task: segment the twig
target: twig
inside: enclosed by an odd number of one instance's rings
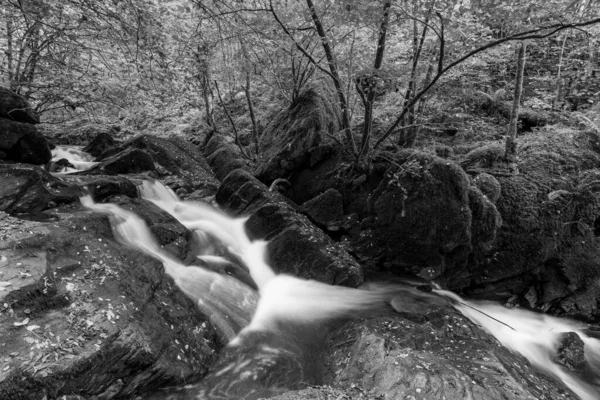
[[[499,323],[506,326],[514,331],[516,331],[514,328],[507,324],[495,318],[484,312],[465,303],[460,301],[458,301],[456,302],[464,306],[472,309],[482,314]]]
[[[239,148],[242,155],[244,157],[247,159],[251,159],[246,153],[239,139],[239,135],[234,121],[233,120],[222,99],[217,81],[216,80],[214,81],[220,103],[225,112],[225,113],[229,120],[231,124],[234,131],[235,142]]]

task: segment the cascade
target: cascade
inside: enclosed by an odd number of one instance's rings
[[[88,169],[99,163],[93,161],[95,157],[94,157],[80,149],[80,146],[58,146],[51,151],[52,157],[51,162],[57,162],[58,160],[67,159],[74,168],[63,166],[57,171],[54,173],[60,174],[76,172]]]
[[[506,347],[525,356],[536,368],[560,380],[584,400],[600,399],[600,342],[586,333],[586,324],[514,308],[510,309],[492,302],[468,301],[451,292],[439,289],[434,291],[438,297],[422,293],[408,286],[376,285],[361,289],[338,287],[275,273],[267,261],[267,242],[253,241],[245,234],[245,218],[232,218],[214,207],[205,203],[180,201],[172,191],[158,182],[144,181],[139,188],[140,196],[152,202],[170,214],[195,233],[199,243],[196,255],[200,262],[223,268],[230,266],[247,270],[255,286],[199,266],[186,266],[161,249],[142,220],[136,215],[113,204],[95,204],[89,195],[81,198],[82,204],[92,210],[110,215],[115,237],[124,244],[159,259],[164,265],[165,271],[211,320],[228,346],[224,349],[225,357],[204,380],[203,394],[218,393],[220,386],[230,387],[240,384],[239,393],[274,394],[249,389],[249,381],[256,380],[256,374],[249,369],[253,362],[276,363],[272,357],[285,353],[302,352],[309,344],[301,342],[298,332],[312,329],[334,318],[346,318],[372,312],[390,303],[395,309],[418,310],[423,304],[439,302],[441,297],[448,299],[457,310],[491,334]],[[569,371],[556,363],[560,337],[563,332],[575,332],[585,343],[585,366],[581,372]],[[315,366],[307,360],[304,369],[299,372],[291,369],[288,375],[298,375],[295,379],[307,380],[310,373],[306,368]],[[256,354],[250,355],[239,349],[253,341]],[[70,156],[59,151],[53,152],[54,158]],[[311,357],[304,353],[297,358],[306,360]],[[225,385],[222,378],[233,375]]]

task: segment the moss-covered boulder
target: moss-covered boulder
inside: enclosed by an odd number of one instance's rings
[[[451,285],[457,277],[464,274],[468,258],[474,249],[492,242],[501,223],[496,207],[476,188],[471,186],[469,178],[456,163],[428,154],[408,149],[396,155],[392,163],[387,163],[387,169],[383,179],[371,195],[368,202],[373,219],[371,224],[372,246],[380,249],[385,265],[393,271],[416,274]]]
[[[47,140],[37,129],[34,125],[2,118],[0,118],[0,153],[2,154],[0,160],[4,159],[13,161],[40,165],[48,162],[51,158],[51,152]]]
[[[341,130],[341,112],[334,92],[326,85],[319,86],[315,84],[301,93],[296,100],[286,109],[277,114],[260,137],[260,144],[262,162],[257,166],[256,175],[264,182],[268,184],[278,178],[288,178],[291,174],[300,172],[300,170],[313,168],[318,164],[331,156],[337,145],[330,136],[336,135]]]
[[[459,284],[471,296],[521,303],[526,306],[560,315],[569,315],[594,320],[599,316],[600,280],[600,179],[600,155],[595,147],[598,140],[596,132],[555,126],[522,138],[518,151],[518,176],[490,170],[500,184],[501,193],[495,205],[504,220],[489,254],[477,254],[470,259],[466,279]]]
[[[0,118],[11,120],[13,121],[31,124],[36,124],[40,123],[39,115],[32,109],[29,103],[25,98],[6,88],[0,87]]]

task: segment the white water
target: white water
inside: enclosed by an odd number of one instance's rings
[[[88,153],[81,151],[80,146],[58,146],[51,151],[52,155],[51,161],[57,161],[64,158],[68,160],[75,168],[65,167],[61,167],[56,173],[68,173],[80,171],[88,169],[99,163],[93,161],[94,157]]]
[[[266,261],[266,242],[262,241],[251,242],[247,235],[244,227],[247,218],[232,218],[214,207],[202,202],[184,202],[179,200],[174,192],[158,182],[144,181],[139,190],[141,197],[151,201],[177,219],[190,230],[197,231],[200,235],[212,237],[228,247],[229,251],[241,258],[249,269],[251,277],[260,289],[276,276]],[[208,255],[204,253],[198,255]]]
[[[583,323],[536,313],[531,311],[515,308],[508,308],[492,302],[484,301],[468,301],[449,291],[437,290],[436,292],[458,302],[455,306],[462,314],[491,334],[506,347],[525,356],[535,367],[562,381],[583,400],[595,400],[600,399],[600,379],[599,363],[600,359],[600,341],[586,335],[583,330],[587,325]],[[559,365],[555,361],[560,340],[560,333],[573,332],[577,333],[584,343],[586,363],[590,373],[594,375],[595,385],[586,382],[582,379]]]
[[[110,215],[112,219],[112,226],[116,238],[123,244],[141,251],[162,261],[167,274],[171,276],[184,293],[194,300],[220,332],[222,337],[226,341],[231,340],[241,328],[249,323],[257,303],[257,294],[250,288],[234,278],[216,273],[200,267],[183,265],[161,248],[142,219],[133,213],[113,204],[96,204],[89,195],[81,198],[82,204],[92,210]]]
[[[262,241],[251,241],[244,231],[245,218],[231,218],[208,204],[180,201],[171,190],[156,182],[144,182],[140,190],[141,195],[171,214],[189,228],[195,230],[204,246],[198,251],[198,258],[211,264],[226,264],[232,262],[218,252],[220,246],[235,254],[247,267],[260,292],[260,301],[254,291],[233,278],[215,273],[199,267],[186,267],[164,252],[156,242],[143,221],[134,214],[111,204],[94,204],[89,197],[83,198],[82,203],[91,209],[113,215],[115,236],[124,243],[161,260],[167,272],[188,296],[195,300],[227,339],[231,339],[242,328],[238,338],[253,330],[276,330],[279,322],[318,322],[329,318],[350,316],[360,311],[373,310],[376,305],[382,306],[384,301],[413,312],[419,307],[418,302],[411,303],[412,292],[408,289],[401,297],[389,286],[373,286],[370,291],[333,286],[284,275],[276,275],[266,261],[266,243]],[[493,335],[506,347],[525,356],[535,367],[562,381],[583,400],[600,399],[599,381],[600,371],[600,342],[584,334],[585,324],[547,316],[519,309],[509,309],[494,303],[467,301],[450,292],[438,290],[437,293],[456,301],[455,307],[467,317]],[[585,343],[586,379],[554,363],[561,332],[576,332]]]

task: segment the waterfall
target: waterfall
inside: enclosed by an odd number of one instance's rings
[[[203,313],[208,316],[224,341],[229,343],[225,350],[225,360],[217,365],[218,369],[205,378],[205,393],[217,391],[224,385],[228,388],[238,385],[238,393],[259,393],[254,389],[247,389],[257,377],[247,370],[254,361],[265,362],[278,355],[302,351],[298,346],[300,335],[330,319],[366,315],[382,307],[391,306],[399,311],[419,312],[429,304],[440,304],[440,298],[448,298],[457,310],[492,335],[506,347],[524,356],[538,369],[560,380],[583,400],[600,399],[600,341],[586,334],[584,323],[552,317],[520,309],[510,309],[491,302],[465,300],[450,291],[434,290],[438,297],[420,292],[410,286],[386,285],[372,285],[368,288],[356,289],[328,285],[318,282],[275,273],[267,261],[267,243],[263,241],[251,241],[245,230],[246,218],[233,218],[207,203],[180,201],[173,191],[158,182],[144,181],[138,189],[141,197],[150,201],[174,217],[195,234],[198,244],[195,255],[202,264],[212,266],[214,270],[225,271],[229,268],[247,272],[251,278],[245,283],[226,274],[221,274],[199,266],[186,266],[163,250],[152,235],[145,222],[135,214],[114,204],[96,204],[89,195],[81,198],[82,204],[91,210],[109,215],[116,240],[161,261],[167,273],[184,293],[192,299]],[[582,339],[585,347],[585,366],[580,372],[570,371],[556,363],[561,333],[574,332]],[[79,150],[58,148],[52,151],[53,159],[67,158],[79,170],[94,165],[90,157]],[[239,358],[235,356],[244,341],[255,342],[255,356],[247,352]],[[222,379],[227,373],[236,375],[225,383]],[[305,371],[299,375],[305,379],[312,374]],[[299,355],[297,359],[306,359],[305,355]]]
[[[472,321],[492,335],[506,347],[526,357],[532,365],[549,375],[559,379],[583,400],[596,400],[600,398],[600,341],[587,335],[584,330],[587,325],[580,322],[550,316],[516,308],[508,308],[490,301],[468,301],[451,292],[437,289],[436,292],[453,300],[455,308]],[[583,373],[570,373],[556,362],[561,333],[574,332],[584,341],[586,367]]]
[[[66,159],[76,168],[66,167],[61,167],[56,173],[68,173],[86,170],[99,163],[93,161],[94,157],[88,153],[82,151],[79,146],[58,146],[51,151],[52,157],[51,161],[55,162],[61,159]]]

